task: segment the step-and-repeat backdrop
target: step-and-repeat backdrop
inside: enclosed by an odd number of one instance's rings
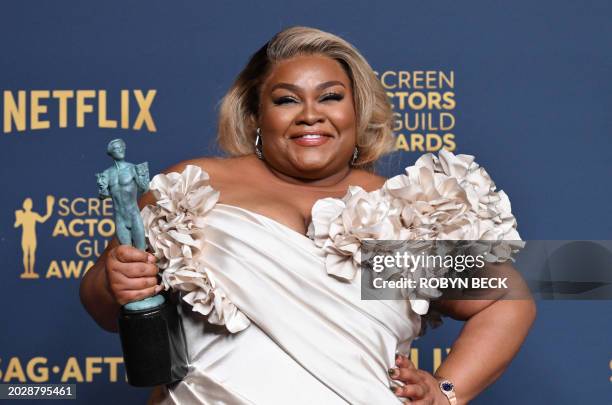
[[[95,174],[112,164],[105,152],[108,141],[121,136],[127,143],[127,161],[148,161],[152,175],[183,159],[220,154],[214,142],[218,102],[250,55],[280,29],[293,25],[313,26],[343,36],[361,50],[376,71],[395,109],[396,150],[380,168],[385,176],[397,175],[423,153],[444,149],[474,155],[509,196],[523,239],[612,239],[612,125],[609,117],[612,112],[612,7],[610,1],[575,2],[567,0],[504,2],[405,1],[391,2],[313,1],[251,2],[152,1],[124,2],[11,2],[0,5],[0,129],[0,249],[3,269],[0,273],[0,383],[76,383],[78,400],[93,404],[145,402],[150,390],[127,386],[118,336],[101,330],[81,307],[78,294],[79,282],[114,233],[111,202],[98,200]],[[531,334],[505,374],[473,403],[479,404],[612,403],[612,301],[550,301],[538,301],[538,317]],[[462,324],[449,320],[414,343],[413,358],[419,367],[432,371],[444,359]]]

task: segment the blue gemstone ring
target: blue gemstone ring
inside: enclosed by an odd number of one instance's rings
[[[443,391],[452,391],[454,387],[453,384],[447,381],[445,381],[440,384],[442,385],[440,385]]]

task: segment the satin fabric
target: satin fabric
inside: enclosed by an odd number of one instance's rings
[[[406,353],[420,329],[420,316],[411,310],[409,300],[387,301],[361,300],[359,277],[349,282],[326,273],[324,252],[311,239],[272,219],[239,207],[218,203],[204,217],[206,243],[202,256],[212,284],[225,292],[226,296],[251,322],[246,328],[236,333],[230,333],[225,326],[208,323],[205,316],[193,311],[185,302],[179,309],[185,327],[189,357],[189,372],[183,380],[173,385],[159,387],[148,403],[182,404],[397,404],[402,402],[391,391],[387,369],[393,367],[396,350]]]

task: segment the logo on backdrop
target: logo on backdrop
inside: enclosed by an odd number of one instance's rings
[[[33,357],[15,356],[0,358],[0,382],[5,383],[80,383],[117,382],[127,381],[124,365],[123,358],[119,356],[70,356],[66,358],[59,358],[54,355],[49,356],[39,355]],[[412,347],[409,353],[409,357],[415,368],[435,372],[441,364],[444,357],[450,352],[450,348],[436,347],[431,352]]]
[[[33,203],[31,198],[24,199],[22,206],[23,210],[15,210],[15,228],[21,227],[22,236],[21,239],[21,244],[23,256],[23,262],[24,270],[20,277],[26,279],[35,279],[40,277],[34,270],[37,242],[36,227],[38,223],[44,223],[50,218],[55,200],[50,194],[47,198],[46,214],[43,216],[36,212],[32,211]]]
[[[88,383],[104,381],[112,382],[127,381],[123,365],[123,358],[119,356],[93,356],[81,357],[71,356],[65,359],[59,359],[55,355],[53,360],[45,356],[25,357],[12,356],[7,358],[0,358],[0,382],[5,383]]]
[[[7,133],[54,128],[66,128],[70,125],[79,128],[85,127],[88,115],[97,115],[96,123],[99,128],[115,128],[141,130],[144,126],[148,132],[156,132],[156,127],[150,110],[156,94],[157,90],[147,90],[146,94],[140,89],[133,90],[122,90],[117,94],[107,97],[107,90],[20,90],[15,92],[8,90],[3,91],[3,132]],[[133,121],[130,113],[133,109],[138,113]],[[110,111],[116,112],[113,117]]]
[[[27,197],[23,200],[22,209],[15,210],[15,219],[14,228],[20,228],[23,270],[19,276],[23,279],[53,278],[66,279],[73,279],[82,277],[103,251],[115,232],[115,227],[112,217],[112,201],[81,197],[71,198],[63,197],[57,198],[51,194],[46,196],[46,207],[44,216],[31,197]],[[52,259],[41,264],[36,259],[39,246],[43,246],[51,239],[62,239],[65,248],[54,249]],[[51,233],[48,233],[49,226],[44,227],[47,233],[41,232],[41,224],[52,224]]]
[[[453,152],[456,148],[456,143],[454,130],[456,122],[454,112],[456,108],[455,81],[455,71],[416,70],[412,71],[396,70],[389,70],[382,72],[376,72],[391,101],[394,112],[394,131],[396,135],[396,150],[410,152],[436,152],[443,148]]]

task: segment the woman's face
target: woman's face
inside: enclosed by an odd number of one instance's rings
[[[321,55],[297,56],[277,63],[273,68],[261,87],[258,125],[261,129],[264,159],[274,169],[288,176],[310,180],[321,179],[347,171],[356,143],[356,116],[350,79],[340,64],[331,58]]]

